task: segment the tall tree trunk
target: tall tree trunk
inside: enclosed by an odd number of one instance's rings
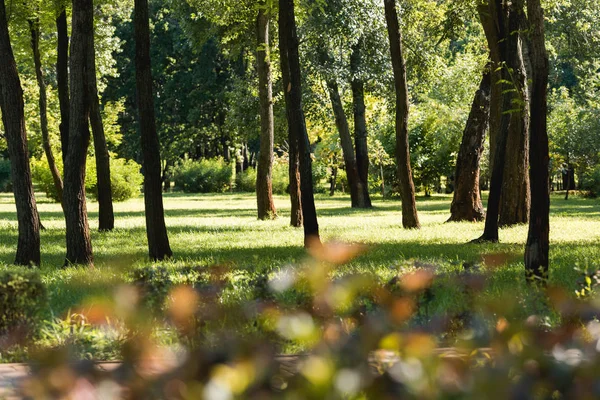
[[[415,191],[410,163],[410,158],[408,136],[409,99],[406,78],[406,70],[403,55],[402,40],[395,0],[384,0],[386,18],[395,83],[396,101],[396,155],[398,167],[398,173],[402,203],[402,220],[404,228],[413,229],[420,228],[415,199]]]
[[[40,33],[39,24],[39,20],[35,19],[29,19],[28,22],[30,30],[31,40],[31,44],[34,61],[35,72],[39,90],[40,123],[42,135],[42,143],[52,177],[59,201],[62,205],[63,189],[63,184],[60,173],[57,167],[52,150],[49,137],[47,111],[47,101],[46,86],[42,69],[39,47]]]
[[[353,46],[350,64],[352,76],[351,85],[353,100],[356,162],[357,165],[359,178],[362,183],[363,193],[366,208],[372,207],[369,191],[369,160],[367,139],[368,135],[366,119],[366,111],[364,89],[364,83],[360,76],[360,70],[362,62],[361,52],[362,40],[359,40],[359,42]]]
[[[549,209],[550,205],[549,186],[549,148],[547,128],[547,93],[549,66],[545,44],[544,21],[543,10],[539,0],[527,0],[527,8],[530,24],[530,41],[532,69],[531,125],[530,168],[531,200],[532,204],[527,243],[525,250],[525,267],[528,278],[535,277],[544,279],[548,277],[549,259]]]
[[[161,187],[161,166],[159,142],[155,121],[151,69],[148,0],[135,0],[134,7],[134,17],[136,52],[135,62],[136,68],[136,76],[137,98],[139,110],[141,141],[144,171],[144,191],[146,228],[149,250],[149,257],[153,260],[161,260],[172,257],[164,216],[164,211]]]
[[[265,10],[266,5],[262,2],[258,13],[257,22],[257,61],[259,81],[260,117],[261,123],[260,150],[257,171],[256,189],[257,201],[258,219],[263,220],[276,218],[277,214],[273,198],[272,187],[273,154],[274,138],[274,123],[272,89],[272,82],[270,52],[269,47],[269,29],[270,13]]]
[[[90,123],[92,131],[95,153],[99,210],[99,231],[110,231],[114,229],[114,217],[110,171],[110,158],[106,141],[103,123],[100,108],[100,103],[97,86],[95,52],[93,46],[87,49],[88,64],[90,67],[87,72],[87,82],[89,86],[90,106]]]
[[[465,221],[482,221],[485,217],[485,213],[481,199],[479,187],[480,161],[484,148],[484,139],[489,126],[491,85],[491,63],[487,67],[473,102],[464,132],[456,166],[454,195],[451,207],[451,216],[449,220],[454,222]]]
[[[344,161],[351,197],[351,204],[353,208],[368,208],[369,204],[364,196],[364,186],[360,179],[349,126],[340,96],[337,81],[330,79],[327,83],[328,90],[333,112],[335,117],[336,126],[340,137]]]
[[[74,0],[72,14],[72,33],[70,65],[70,114],[68,148],[64,166],[65,174],[64,205],[66,224],[66,236],[67,252],[65,264],[78,264],[93,265],[93,258],[91,238],[88,222],[85,189],[86,159],[90,138],[90,133],[88,124],[90,111],[90,96],[87,75],[90,67],[87,53],[89,48],[93,46],[93,0]]]
[[[280,13],[279,26],[283,39],[280,43],[282,59],[287,58],[287,65],[289,73],[289,84],[285,89],[289,94],[286,98],[286,103],[288,122],[291,137],[296,138],[298,145],[298,149],[300,176],[301,205],[303,218],[305,246],[316,245],[320,244],[319,230],[313,191],[312,165],[310,145],[307,132],[302,105],[301,73],[298,47],[299,43],[296,28],[294,4],[294,0],[279,0]]]
[[[56,66],[57,84],[61,121],[59,126],[60,132],[63,166],[67,163],[65,161],[68,150],[69,124],[70,114],[68,63],[69,41],[66,7],[64,3],[59,0],[57,3],[61,6],[56,21],[58,39],[57,40],[57,62]]]
[[[519,29],[508,32],[509,45],[514,51],[509,52],[504,60],[511,73],[513,88],[517,96],[510,109],[502,112],[510,112],[510,120],[507,143],[505,167],[501,200],[499,226],[510,226],[528,222],[530,204],[529,171],[529,97],[522,36]],[[522,28],[525,17],[523,0],[518,0],[510,3],[508,10],[508,18],[512,24]]]
[[[11,165],[13,189],[17,212],[18,226],[18,238],[15,264],[29,266],[40,264],[40,223],[32,183],[29,161],[25,123],[23,93],[10,41],[5,5],[4,0],[0,0],[0,105]]]

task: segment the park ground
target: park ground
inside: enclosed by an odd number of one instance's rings
[[[356,210],[349,207],[349,198],[345,196],[320,196],[316,200],[320,227],[323,240],[365,244],[368,251],[331,272],[333,278],[353,273],[372,274],[385,283],[404,269],[425,264],[432,266],[442,275],[462,270],[464,262],[474,263],[490,273],[485,290],[486,295],[497,296],[512,293],[523,300],[523,308],[536,307],[528,302],[522,259],[527,232],[525,225],[500,230],[500,244],[468,244],[470,240],[477,238],[483,230],[483,223],[445,223],[449,216],[451,196],[419,197],[417,202],[422,230],[404,230],[401,225],[401,209],[399,200],[375,199],[372,210]],[[165,195],[166,220],[175,260],[163,264],[172,271],[191,266],[227,265],[234,283],[226,301],[244,301],[248,296],[253,276],[274,274],[280,269],[305,263],[309,258],[302,246],[303,230],[289,227],[289,199],[283,195],[275,198],[279,218],[273,221],[258,221],[255,212],[255,198],[253,194],[187,195],[174,193]],[[69,332],[69,316],[73,312],[113,297],[117,288],[131,280],[132,270],[151,266],[147,256],[143,198],[115,204],[115,231],[106,233],[97,232],[97,203],[87,203],[95,257],[95,268],[62,267],[65,253],[64,222],[60,206],[41,197],[37,203],[45,229],[42,233],[42,264],[40,270],[49,295],[48,320],[42,344],[54,345],[63,341],[62,333]],[[573,196],[567,201],[557,194],[552,196],[551,217],[550,285],[562,287],[574,295],[580,273],[575,269],[600,268],[600,200]],[[12,262],[17,236],[16,214],[12,195],[3,193],[0,197],[0,266]],[[452,289],[441,286],[436,289],[433,308],[439,312],[466,307]],[[90,357],[109,359],[119,356],[112,344],[92,344],[86,354]],[[90,343],[96,340],[92,331]]]

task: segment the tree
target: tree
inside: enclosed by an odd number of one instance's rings
[[[146,228],[149,250],[149,255],[152,260],[161,260],[172,257],[172,251],[170,247],[164,216],[164,211],[162,195],[160,151],[154,112],[150,51],[148,0],[135,0],[134,7],[134,19],[136,52],[135,56],[137,99],[139,110],[139,117],[141,144],[143,158],[144,178],[144,191]]]
[[[406,69],[403,55],[402,40],[395,0],[384,0],[385,10],[394,76],[396,99],[396,153],[398,173],[400,184],[400,192],[402,200],[402,217],[403,227],[409,229],[419,229],[420,225],[417,213],[415,197],[415,192],[410,163],[410,158],[408,138],[408,127],[409,99],[406,81]]]
[[[72,12],[72,36],[70,54],[70,111],[68,148],[65,160],[64,197],[64,206],[66,225],[66,234],[67,252],[65,265],[76,264],[93,265],[93,253],[87,214],[85,187],[86,159],[90,138],[89,124],[91,95],[89,91],[88,78],[90,68],[88,50],[93,48],[93,0],[74,0]]]
[[[546,279],[548,274],[549,260],[549,208],[550,204],[549,191],[549,146],[547,128],[547,92],[549,69],[548,57],[545,45],[544,20],[543,10],[539,0],[527,0],[527,7],[531,35],[530,40],[532,71],[531,123],[530,170],[531,196],[532,204],[528,235],[525,251],[525,267],[528,278]]]
[[[29,161],[25,123],[23,93],[10,41],[5,4],[4,0],[0,0],[0,105],[11,165],[13,184],[13,191],[17,210],[18,228],[18,239],[15,264],[28,266],[40,264],[40,222],[33,190]]]
[[[260,149],[257,171],[256,188],[258,212],[258,218],[262,220],[275,218],[277,214],[273,199],[272,186],[273,153],[274,137],[274,127],[272,79],[270,53],[269,30],[271,15],[264,2],[260,3],[257,19],[257,68],[259,80],[260,120],[261,120]]]
[[[66,163],[66,155],[68,151],[69,124],[70,114],[69,86],[68,82],[69,78],[68,72],[69,54],[69,42],[66,4],[66,0],[55,0],[57,12],[56,16],[57,36],[57,53],[56,74],[60,111],[61,122],[59,127],[60,131],[61,144],[63,161],[64,166]]]
[[[297,141],[299,162],[301,206],[303,219],[305,247],[320,243],[319,230],[314,199],[312,176],[312,164],[310,147],[302,104],[301,72],[298,47],[299,43],[296,29],[294,0],[279,0],[279,10],[280,48],[282,63],[282,74],[289,77],[288,85],[284,86],[288,122],[288,126],[291,140]]]
[[[454,197],[451,206],[451,216],[449,221],[482,221],[485,217],[485,213],[481,199],[479,185],[480,161],[484,148],[484,140],[489,126],[490,106],[491,76],[490,65],[488,65],[472,104],[471,111],[464,131],[461,145],[456,165]]]

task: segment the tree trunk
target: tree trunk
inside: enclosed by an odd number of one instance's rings
[[[328,80],[327,85],[337,128],[340,138],[345,166],[351,198],[351,204],[353,208],[368,208],[369,204],[364,196],[364,185],[359,177],[352,139],[348,123],[340,96],[337,82],[334,80]]]
[[[548,278],[549,256],[549,212],[550,202],[548,182],[549,160],[549,143],[547,129],[547,92],[549,68],[548,58],[545,45],[543,10],[539,0],[527,0],[527,6],[531,35],[530,40],[531,58],[533,74],[531,78],[532,89],[531,106],[531,137],[530,156],[531,212],[527,242],[525,250],[525,267],[528,278],[534,277],[544,279]]]
[[[302,104],[301,73],[298,47],[299,43],[296,28],[294,4],[294,0],[279,0],[280,11],[279,28],[283,39],[280,43],[281,57],[287,59],[287,68],[289,72],[289,81],[285,91],[290,93],[286,97],[286,103],[288,122],[291,137],[297,139],[299,160],[301,205],[303,218],[305,247],[320,244],[319,230],[315,205],[314,201],[311,152],[310,145],[306,128]]]
[[[481,199],[479,187],[480,161],[484,148],[484,139],[489,126],[491,85],[491,65],[488,65],[474,99],[464,132],[456,166],[454,195],[451,207],[451,216],[449,220],[454,222],[465,221],[475,222],[484,220],[485,214]]]
[[[99,210],[99,231],[110,231],[114,229],[114,217],[110,171],[110,159],[107,146],[102,118],[100,110],[100,102],[98,94],[96,75],[96,65],[94,48],[93,46],[88,49],[88,64],[90,67],[87,72],[87,82],[89,86],[90,106],[90,122],[94,142]]]
[[[68,150],[66,155],[64,168],[65,172],[64,205],[66,224],[66,236],[67,252],[65,265],[76,264],[93,265],[92,246],[88,222],[85,189],[86,158],[90,137],[89,125],[90,103],[89,87],[87,83],[87,76],[89,68],[87,52],[89,48],[93,47],[93,0],[74,0],[73,4],[72,17],[72,36],[70,56],[70,112]]]
[[[161,184],[161,166],[159,142],[156,127],[153,97],[151,67],[148,4],[148,0],[135,0],[134,9],[134,19],[136,50],[135,64],[136,68],[136,76],[137,98],[139,110],[141,142],[144,172],[144,191],[146,226],[150,260],[161,260],[172,257],[164,216],[164,211]]]
[[[60,132],[63,166],[67,163],[65,161],[68,150],[69,124],[70,113],[68,64],[69,40],[66,10],[66,6],[63,4],[56,19],[57,31],[58,36],[57,43],[57,62],[56,67],[58,95],[60,108],[61,120],[59,128]]]
[[[410,163],[410,158],[408,136],[408,126],[409,104],[408,91],[406,79],[406,70],[403,55],[402,40],[395,0],[384,0],[386,18],[395,83],[396,101],[396,155],[398,167],[398,173],[402,203],[402,220],[404,228],[413,229],[420,228],[415,199],[415,191]]]
[[[39,47],[40,33],[39,24],[39,20],[31,19],[28,21],[31,37],[31,45],[33,54],[35,71],[39,90],[40,123],[42,136],[42,143],[59,201],[62,205],[63,189],[63,184],[60,173],[56,164],[50,142],[48,127],[47,108],[47,101],[46,86],[42,69]]]
[[[29,266],[40,264],[40,222],[33,190],[29,161],[25,123],[23,94],[9,36],[8,25],[4,0],[0,0],[0,105],[11,166],[14,196],[17,210],[18,228],[18,237],[15,264]]]
[[[355,140],[356,162],[358,170],[358,175],[362,184],[363,192],[363,197],[365,200],[365,208],[372,208],[369,192],[369,160],[367,139],[368,135],[366,119],[366,109],[364,95],[364,83],[360,77],[360,69],[362,61],[360,49],[362,45],[361,39],[353,48],[350,65],[352,76],[351,86],[353,98],[353,108],[354,120]]]
[[[269,45],[269,29],[270,13],[266,12],[264,3],[261,3],[257,19],[257,61],[259,81],[260,117],[261,123],[260,150],[257,169],[256,191],[257,199],[258,219],[263,220],[276,218],[277,214],[273,198],[272,189],[273,152],[274,140],[274,123],[272,89],[272,82],[271,65]]]

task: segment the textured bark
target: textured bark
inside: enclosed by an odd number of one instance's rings
[[[159,143],[155,119],[152,85],[148,5],[148,0],[135,0],[134,7],[134,19],[136,50],[135,62],[136,68],[136,82],[140,124],[141,142],[144,172],[144,191],[146,228],[149,250],[149,257],[153,260],[163,260],[172,256],[164,216],[164,211],[161,184],[161,165]]]
[[[282,58],[287,58],[287,66],[289,73],[289,83],[285,90],[289,92],[286,101],[288,124],[291,136],[297,140],[300,175],[301,206],[302,210],[304,230],[304,240],[305,246],[318,245],[320,241],[319,232],[313,189],[311,152],[302,105],[301,73],[299,56],[298,41],[295,18],[294,0],[279,0],[280,13],[279,28],[283,39],[280,43]]]
[[[57,62],[56,67],[58,95],[59,101],[61,120],[59,128],[60,130],[61,143],[63,162],[63,167],[66,163],[65,160],[68,149],[69,125],[70,109],[68,76],[68,62],[69,42],[67,21],[66,8],[63,4],[56,19],[57,31],[58,38],[57,41]]]
[[[362,61],[361,52],[362,40],[353,46],[350,64],[352,76],[351,86],[353,98],[354,130],[355,134],[355,142],[356,162],[358,170],[359,179],[361,180],[363,189],[363,196],[365,200],[365,207],[369,208],[372,207],[369,191],[368,176],[369,178],[369,164],[368,145],[367,140],[368,134],[366,118],[366,111],[364,89],[364,83],[359,76]]]
[[[543,10],[539,0],[527,0],[527,8],[530,24],[530,42],[532,70],[531,124],[530,169],[531,199],[532,204],[528,236],[525,252],[525,265],[527,276],[544,279],[548,277],[549,260],[549,209],[550,205],[549,188],[549,150],[547,126],[547,92],[549,68],[548,58],[545,45],[544,22]]]
[[[260,151],[258,159],[256,187],[257,201],[258,219],[263,220],[276,218],[277,214],[273,198],[272,189],[273,152],[274,140],[274,123],[272,89],[272,81],[271,64],[269,46],[269,27],[270,15],[261,7],[258,13],[257,22],[257,66],[259,81],[260,119],[261,123],[260,144]]]
[[[40,264],[40,236],[39,232],[40,224],[32,184],[27,144],[27,138],[25,124],[23,94],[10,41],[5,5],[4,0],[0,0],[0,105],[11,166],[14,196],[17,210],[18,228],[18,237],[15,264],[29,266]]]
[[[456,166],[454,195],[451,207],[451,216],[449,220],[454,222],[465,221],[482,221],[485,217],[485,213],[481,199],[479,187],[480,161],[484,148],[484,139],[489,127],[491,84],[491,72],[488,65],[474,99],[464,132]]]
[[[506,156],[500,210],[499,224],[501,227],[527,223],[529,218],[530,199],[529,176],[529,94],[527,84],[526,68],[523,56],[523,41],[519,29],[507,31],[509,35],[506,39],[511,49],[503,59],[506,65],[510,70],[511,81],[516,95],[510,109],[503,112],[510,112],[510,121],[508,132]],[[509,22],[514,27],[522,27],[524,18],[523,0],[517,0],[510,3],[507,10]]]
[[[98,94],[96,75],[96,66],[94,49],[93,45],[87,51],[89,69],[87,71],[87,83],[89,87],[90,105],[90,123],[92,131],[95,153],[99,210],[99,231],[110,231],[114,229],[114,217],[110,171],[110,159],[104,131],[104,127],[100,110],[100,102]]]
[[[76,264],[93,265],[92,245],[88,223],[85,188],[86,157],[90,139],[90,133],[88,124],[90,111],[90,95],[87,83],[87,72],[89,68],[87,53],[88,49],[93,46],[93,0],[74,0],[72,14],[72,36],[70,56],[70,112],[68,148],[65,161],[64,212],[65,210],[67,252],[65,265]]]
[[[357,164],[349,126],[340,96],[337,82],[328,79],[327,84],[328,90],[336,125],[340,138],[345,166],[351,198],[351,204],[353,208],[368,208],[370,204],[364,196],[364,185],[359,176]]]
[[[410,163],[408,132],[409,99],[406,78],[406,70],[403,55],[402,40],[395,0],[384,0],[386,18],[395,83],[396,101],[396,155],[398,167],[398,176],[400,183],[400,189],[402,201],[402,220],[404,228],[413,229],[420,228],[415,199],[415,191]]]
[[[47,111],[47,101],[46,86],[42,69],[39,47],[40,33],[39,24],[39,20],[30,19],[28,22],[30,30],[32,51],[34,60],[34,65],[39,91],[39,102],[40,122],[42,137],[42,143],[59,201],[62,205],[63,189],[63,184],[61,176],[55,161],[51,146],[49,137]]]

